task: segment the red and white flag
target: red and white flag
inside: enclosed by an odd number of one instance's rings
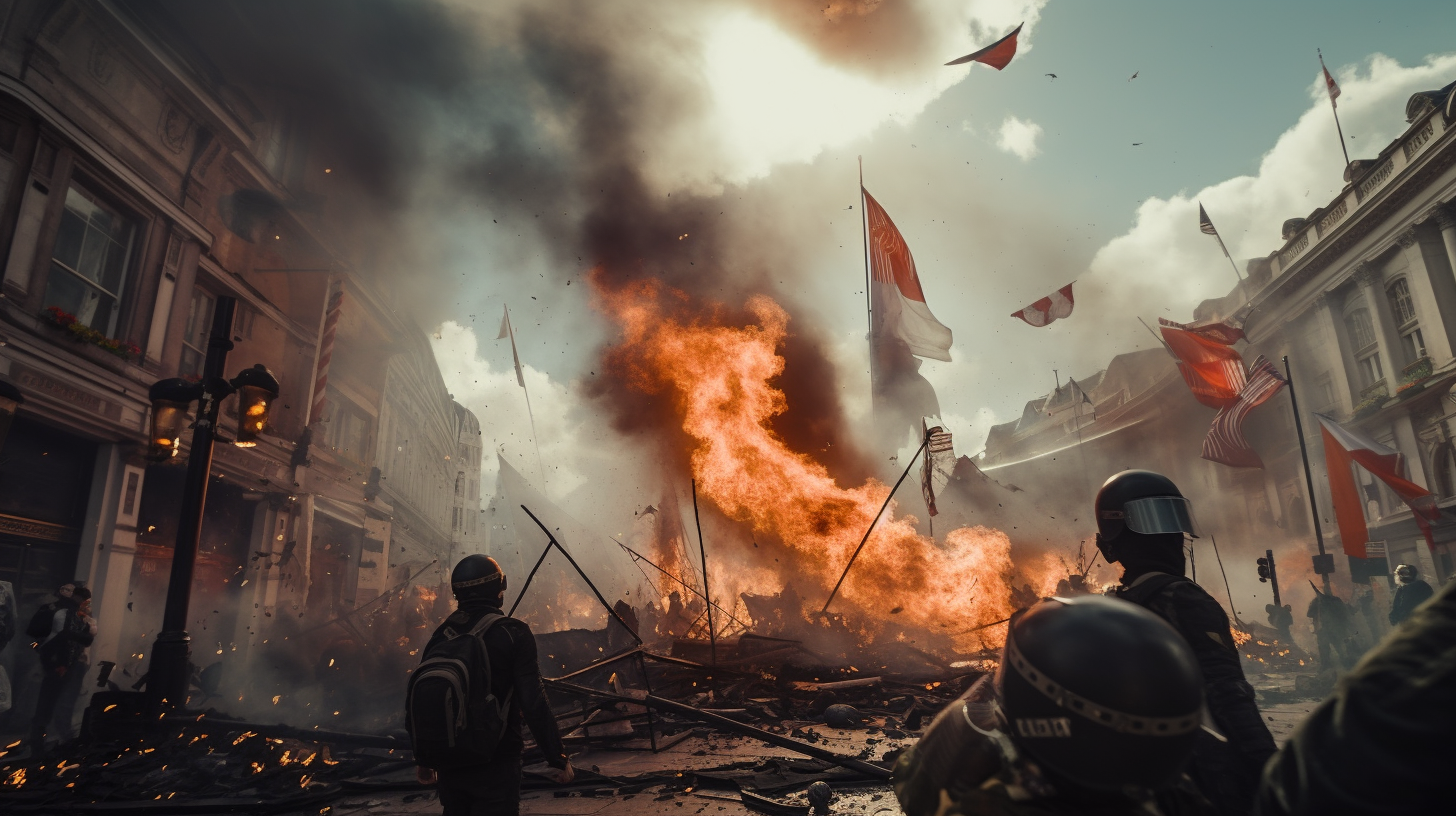
[[[1250,412],[1276,394],[1288,382],[1275,366],[1260,355],[1255,361],[1233,404],[1221,409],[1212,422],[1202,448],[1202,458],[1232,467],[1262,468],[1262,461],[1242,434],[1242,424]]]
[[[1337,108],[1336,100],[1340,95],[1341,91],[1336,82],[1324,64],[1321,53],[1319,58],[1327,91],[1333,108]]]
[[[1365,520],[1365,498],[1355,481],[1351,464],[1358,464],[1386,485],[1410,507],[1417,525],[1430,545],[1434,546],[1430,523],[1442,518],[1432,493],[1406,478],[1406,464],[1402,454],[1374,440],[1357,428],[1345,428],[1326,416],[1317,414],[1321,427],[1332,501],[1344,551],[1348,555],[1360,558],[1367,558],[1368,529]]]
[[[876,338],[886,335],[896,337],[905,343],[911,353],[920,357],[950,362],[952,331],[939,322],[929,309],[916,270],[915,262],[906,242],[886,212],[868,192],[861,188],[868,222],[872,298],[877,319],[874,324]]]
[[[1189,324],[1179,323],[1163,318],[1158,318],[1160,326],[1182,330],[1219,344],[1231,346],[1246,337],[1242,329],[1225,322],[1217,322],[1201,324]]]
[[[1196,399],[1201,403],[1210,407],[1221,409],[1232,406],[1236,402],[1247,379],[1241,355],[1227,344],[1184,329],[1164,325],[1159,329],[1166,345],[1176,358],[1179,371]]]
[[[1041,299],[1010,315],[1021,319],[1033,327],[1043,327],[1056,320],[1070,316],[1074,309],[1073,284],[1070,283],[1048,296]]]
[[[1018,35],[1024,24],[1022,23],[1006,36],[989,45],[970,54],[946,63],[947,66],[962,64],[969,62],[980,62],[1001,71],[1012,59],[1016,53]]]

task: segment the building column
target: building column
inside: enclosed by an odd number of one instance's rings
[[[1410,267],[1408,278],[1418,321],[1427,353],[1431,360],[1434,368],[1439,368],[1452,359],[1452,344],[1441,314],[1433,282],[1414,226],[1398,236],[1399,245]]]
[[[1407,412],[1398,412],[1399,416],[1392,421],[1392,429],[1396,446],[1404,456],[1409,470],[1409,478],[1423,488],[1429,489],[1429,483],[1426,472],[1425,461],[1421,455],[1419,441],[1416,436],[1412,420]]]
[[[1352,386],[1350,372],[1354,362],[1348,339],[1345,335],[1340,305],[1344,299],[1331,292],[1323,292],[1315,300],[1316,321],[1332,342],[1325,347],[1331,359],[1330,372],[1332,386],[1337,396],[1337,404],[1342,413],[1348,414],[1359,400]]]
[[[1364,293],[1370,315],[1389,396],[1394,396],[1398,383],[1399,367],[1395,363],[1399,358],[1394,354],[1400,343],[1394,329],[1394,324],[1383,284],[1383,277],[1378,269],[1366,260],[1356,264],[1354,279]]]
[[[1450,268],[1456,273],[1456,203],[1448,202],[1436,208],[1433,214],[1435,222],[1439,229]]]

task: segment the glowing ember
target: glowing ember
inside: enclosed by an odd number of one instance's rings
[[[812,579],[826,589],[834,583],[890,489],[874,479],[859,487],[840,487],[820,462],[791,448],[769,428],[770,420],[788,409],[784,393],[771,383],[784,372],[784,358],[776,352],[788,334],[789,315],[768,297],[754,296],[746,305],[758,325],[732,326],[706,315],[684,322],[672,312],[686,297],[651,281],[610,290],[600,269],[591,275],[602,309],[619,322],[623,337],[607,354],[607,364],[631,389],[669,400],[691,442],[690,461],[701,494],[731,518],[750,525],[754,535],[777,539],[791,554],[795,580]],[[944,545],[917,534],[914,517],[898,515],[892,502],[851,571],[835,603],[879,612],[903,605],[902,617],[922,627],[953,625],[957,631],[1002,620],[1011,614],[1009,538],[1002,532],[984,527],[962,528],[947,533]],[[968,636],[967,646],[980,637],[999,643],[1005,627],[999,626]]]

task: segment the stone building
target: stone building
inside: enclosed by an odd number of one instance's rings
[[[173,461],[148,458],[149,385],[162,378],[199,376],[215,299],[228,295],[238,302],[228,374],[260,362],[275,373],[282,388],[257,447],[232,446],[236,399],[225,402],[193,594],[194,661],[238,659],[284,614],[330,619],[365,604],[410,576],[437,586],[439,578],[417,565],[450,555],[453,518],[471,509],[455,497],[462,424],[475,422],[447,394],[423,331],[387,306],[387,271],[367,268],[370,224],[356,217],[356,177],[294,95],[237,67],[214,63],[204,33],[158,4],[20,0],[7,8],[0,30],[0,369],[26,399],[0,452],[0,578],[16,586],[23,619],[63,581],[79,578],[92,588],[100,632],[90,660],[118,662],[117,679],[128,687],[145,668],[165,594],[189,440]],[[17,641],[3,655],[26,711],[33,657]]]
[[[1456,227],[1456,97],[1452,86],[1413,95],[1406,106],[1408,129],[1374,158],[1350,162],[1343,192],[1326,206],[1282,224],[1283,246],[1247,265],[1249,275],[1225,297],[1200,304],[1194,322],[1232,321],[1243,326],[1249,341],[1236,346],[1247,362],[1261,354],[1272,360],[1290,357],[1315,487],[1315,502],[1328,552],[1343,549],[1332,511],[1317,413],[1358,429],[1405,455],[1411,479],[1435,493],[1443,510],[1456,505]],[[1038,485],[1036,508],[1065,518],[1086,511],[1103,476],[1128,466],[1162,470],[1200,501],[1200,516],[1221,537],[1235,591],[1252,588],[1252,558],[1274,549],[1289,595],[1298,604],[1312,595],[1303,581],[1316,578],[1309,558],[1316,546],[1294,418],[1287,395],[1279,395],[1249,415],[1244,432],[1264,463],[1263,469],[1225,467],[1198,458],[1214,410],[1195,403],[1167,354],[1154,350],[1116,357],[1105,370],[1028,403],[1021,419],[992,428],[980,459],[962,461],[955,484],[968,519],[1023,501],[994,485]],[[1452,577],[1456,524],[1438,523],[1429,549],[1409,510],[1387,489],[1357,466],[1372,547],[1368,558],[1338,558],[1335,579],[1343,595],[1357,585],[1382,598],[1388,591],[1387,568],[1394,563],[1413,562],[1440,582]],[[1032,529],[1053,528],[1065,536],[1065,525],[1033,522]]]

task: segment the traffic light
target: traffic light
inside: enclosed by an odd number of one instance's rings
[[[1268,581],[1271,576],[1270,559],[1266,557],[1261,557],[1257,559],[1259,579],[1261,583]]]

